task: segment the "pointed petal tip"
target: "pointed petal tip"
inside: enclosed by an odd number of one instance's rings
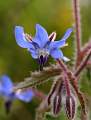
[[[36,30],[39,30],[37,31],[42,30],[46,31],[42,25],[38,24],[36,24]]]
[[[40,48],[43,48],[47,42],[48,40],[48,34],[45,28],[39,24],[36,24],[36,31],[35,38],[34,38],[36,43],[38,44]]]
[[[20,26],[15,26],[15,32],[14,30],[15,34],[15,38],[18,45],[23,48],[28,48],[29,46],[29,45],[24,35],[24,28]]]
[[[22,28],[24,27],[20,26],[16,25],[15,28]]]
[[[10,77],[7,75],[5,74],[1,76],[1,80],[6,81],[11,81]]]
[[[69,62],[70,60],[70,59],[64,56],[63,59],[65,62]]]
[[[37,24],[36,24],[36,29],[44,28],[41,26],[43,25]]]
[[[24,30],[25,29],[21,26],[15,26],[15,34],[18,30],[18,32],[21,31],[23,32]]]
[[[24,93],[21,89],[16,92],[16,97],[22,101],[26,102],[30,102],[34,96],[34,92],[33,94],[32,90],[24,91]]]
[[[66,32],[68,32],[70,35],[73,31],[73,28],[68,28]]]
[[[2,93],[8,95],[6,94],[10,94],[12,90],[13,86],[12,80],[9,78],[10,77],[6,75],[2,75],[0,79],[1,85],[0,87],[2,88],[0,88]]]
[[[37,23],[36,26],[36,27],[41,26],[41,25]]]

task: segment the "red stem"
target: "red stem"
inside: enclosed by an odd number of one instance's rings
[[[66,93],[67,91],[67,96],[70,96],[70,88],[68,79],[66,75],[64,74],[65,77],[63,78],[65,78],[64,83],[65,81]]]
[[[68,78],[67,74],[68,75],[67,67],[63,64],[62,63],[59,59],[57,61],[63,70],[64,71],[64,75],[65,81],[64,79],[65,83],[66,91],[68,96],[70,96],[70,88]]]
[[[85,67],[86,66],[88,61],[91,56],[91,49],[90,49],[87,54],[85,58],[84,58],[82,62],[75,72],[74,75],[77,77],[80,73]]]
[[[81,33],[80,20],[80,14],[79,1],[77,0],[73,0],[73,5],[74,11],[75,25],[76,31],[76,35],[77,49],[77,56],[79,56],[81,49]]]
[[[74,76],[74,75],[70,70],[69,71],[67,67],[61,60],[57,59],[57,63],[58,62],[60,66],[63,70],[65,73],[65,75],[66,73],[69,80],[70,80],[71,84],[73,87],[79,99],[82,109],[83,112],[86,116],[86,111],[84,99],[82,93],[79,91],[77,81],[76,76]]]

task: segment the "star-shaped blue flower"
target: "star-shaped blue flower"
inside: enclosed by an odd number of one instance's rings
[[[66,32],[62,39],[58,41],[54,41],[55,37],[56,39],[56,34],[54,31],[49,37],[47,32],[41,25],[37,24],[36,25],[36,33],[34,37],[32,37],[29,35],[25,33],[24,34],[24,30],[23,27],[19,26],[16,26],[15,29],[15,35],[16,41],[19,46],[23,48],[27,48],[31,54],[34,59],[38,59],[39,63],[42,65],[44,65],[46,62],[49,55],[50,55],[55,59],[60,59],[60,58],[66,61],[68,60],[63,54],[61,50],[59,49],[66,45],[66,41],[67,39],[70,35],[72,31],[72,28],[69,28]]]
[[[0,77],[0,96],[2,96],[5,100],[6,109],[10,109],[8,107],[10,106],[13,100],[18,99],[25,102],[30,102],[32,99],[34,95],[33,91],[29,89],[25,91],[19,90],[18,89],[15,93],[13,90],[14,85],[13,84],[11,80],[7,75],[4,75]]]

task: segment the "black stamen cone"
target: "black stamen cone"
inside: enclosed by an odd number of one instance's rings
[[[47,60],[47,57],[43,57],[42,54],[38,60],[40,65],[40,71],[44,70],[43,69],[43,67]]]
[[[43,71],[43,65],[41,63],[39,67],[40,71]]]
[[[6,101],[5,104],[5,109],[7,114],[11,113],[10,112],[11,107],[12,103],[12,101]]]

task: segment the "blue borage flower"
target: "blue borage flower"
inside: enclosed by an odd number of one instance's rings
[[[10,100],[17,99],[27,102],[31,101],[34,95],[33,91],[29,89],[24,91],[25,90],[22,90],[20,89],[15,92],[13,92],[13,88],[14,86],[11,80],[7,75],[4,75],[0,77],[0,95],[6,98],[7,99],[12,99]]]
[[[54,59],[58,59],[60,58],[64,60],[64,61],[68,61],[69,60],[65,57],[60,49],[61,48],[66,45],[66,41],[67,39],[70,35],[72,31],[72,29],[70,28],[68,29],[62,39],[58,41],[54,41],[55,37],[56,39],[56,34],[54,31],[50,36],[49,34],[49,37],[47,32],[41,25],[37,24],[36,25],[36,33],[34,37],[33,38],[29,35],[25,33],[24,34],[24,30],[23,27],[19,26],[16,26],[15,29],[15,35],[16,41],[19,46],[23,48],[27,48],[31,54],[34,59],[38,59],[39,63],[42,65],[44,65],[45,64],[47,60],[49,55],[51,55]]]
[[[13,90],[14,85],[13,84],[11,80],[7,75],[4,75],[0,77],[0,96],[2,96],[5,100],[6,107],[10,107],[8,106],[11,105],[11,102],[16,99],[18,99],[25,102],[30,102],[32,99],[34,95],[33,91],[29,89],[27,90],[22,91],[21,89],[20,89],[15,92]]]

